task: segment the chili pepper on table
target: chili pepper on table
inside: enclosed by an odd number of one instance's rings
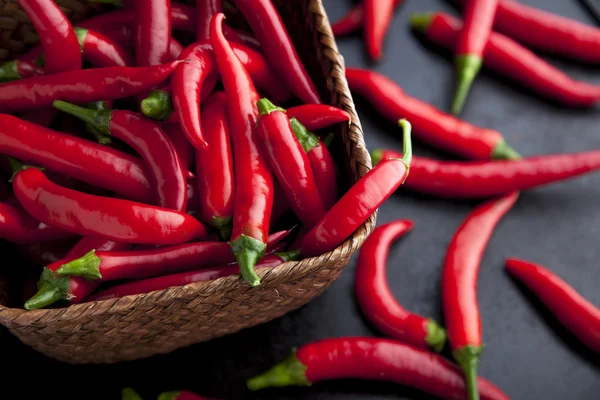
[[[172,22],[171,17],[171,0],[135,0],[134,3],[136,34],[136,62],[138,66],[147,66],[163,64],[169,61],[169,44],[171,37]]]
[[[353,68],[346,68],[346,77],[351,90],[367,98],[379,112],[389,119],[396,121],[401,118],[407,118],[414,127],[415,135],[427,143],[438,148],[466,158],[477,160],[500,159],[510,159],[519,158],[518,154],[508,145],[498,131],[477,127],[452,115],[441,112],[433,106],[415,98],[408,96],[395,82],[381,74],[375,72]]]
[[[498,33],[492,33],[485,49],[483,62],[486,67],[500,75],[505,76],[540,94],[563,104],[575,107],[592,107],[600,101],[600,86],[591,84],[573,79],[523,46],[503,35]],[[412,18],[412,27],[425,33],[426,37],[435,43],[449,49],[454,49],[460,30],[461,25],[460,21],[446,14],[440,13],[432,14],[415,14]]]
[[[286,113],[289,119],[295,118],[310,131],[324,128],[338,123],[350,121],[351,117],[347,112],[336,107],[323,104],[306,104],[293,107],[287,109]]]
[[[356,31],[362,27],[363,23],[364,13],[362,4],[352,7],[348,13],[331,25],[332,31],[335,36],[342,36],[350,34]],[[401,4],[404,0],[393,0],[394,7],[395,7]]]
[[[479,360],[483,349],[481,334],[481,323],[477,300],[477,280],[480,263],[488,243],[499,220],[511,209],[518,197],[518,192],[514,192],[501,198],[492,200],[479,206],[467,216],[456,232],[450,244],[446,254],[442,275],[442,302],[446,329],[453,356],[465,374],[468,392],[470,400],[478,399],[477,372]]]
[[[230,243],[232,251],[238,263],[243,277],[252,286],[260,285],[260,280],[254,270],[254,266],[262,257],[266,248],[266,236],[268,231],[273,202],[273,177],[266,161],[260,151],[255,131],[258,117],[257,103],[260,98],[246,69],[223,35],[221,27],[225,16],[220,12],[212,19],[210,36],[216,61],[220,71],[226,95],[232,140],[234,144],[235,194],[233,217],[233,229]]]
[[[600,354],[600,309],[587,300],[572,287],[562,280],[558,275],[539,265],[519,259],[507,259],[506,264],[506,269],[513,277],[522,283],[537,296],[557,319],[584,344],[595,352]]]
[[[157,195],[158,205],[167,208],[179,211],[185,211],[187,203],[186,173],[174,145],[158,124],[133,112],[124,110],[92,110],[61,101],[55,101],[53,105],[58,109],[80,119],[90,125],[103,134],[115,137],[122,140],[132,147],[142,157],[149,169]]]
[[[13,60],[0,65],[0,83],[43,75],[44,69],[35,64],[25,61],[17,60]]]
[[[75,31],[84,58],[96,67],[127,66],[134,66],[135,62],[133,58],[120,44],[101,34],[84,28],[76,27]]]
[[[438,352],[442,350],[446,341],[445,330],[434,321],[409,312],[398,303],[390,289],[386,277],[386,265],[389,249],[393,241],[409,232],[413,226],[412,221],[404,220],[398,220],[380,226],[374,230],[364,243],[360,250],[357,262],[355,281],[355,291],[357,300],[365,316],[382,332],[388,336],[417,347],[426,349],[430,348]]]
[[[345,338],[326,339],[307,344],[294,351],[287,359],[264,373],[247,381],[250,390],[258,390],[270,387],[301,386],[309,386],[318,382],[343,378],[364,379],[378,381],[388,381],[411,387],[440,398],[449,400],[464,399],[466,395],[464,380],[456,366],[439,355],[399,342],[386,339],[363,337],[343,337]],[[491,383],[480,377],[478,381],[483,400],[509,400],[508,396]]]
[[[394,9],[394,0],[363,0],[364,27],[363,31],[366,48],[369,55],[372,59],[377,60],[381,58],[383,50],[383,45],[387,31],[391,23]]]
[[[74,235],[71,233],[44,223],[37,220],[22,209],[5,203],[0,203],[0,237],[14,243],[21,244],[33,244],[44,241],[73,237]]]

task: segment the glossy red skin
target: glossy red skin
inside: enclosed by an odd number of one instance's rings
[[[163,64],[169,61],[169,50],[171,35],[172,24],[171,19],[171,0],[135,0],[134,5],[136,20],[136,62],[138,66],[147,66]]]
[[[218,13],[222,12],[221,0],[200,0],[196,2],[197,20],[197,25],[196,38],[197,42],[206,41],[210,39],[210,23],[213,17]]]
[[[348,190],[344,195],[326,214],[317,225],[308,232],[300,242],[299,249],[303,257],[310,257],[320,255],[333,250],[351,235],[404,181],[408,173],[406,165],[400,160],[384,160],[374,167]]]
[[[181,127],[178,122],[170,122],[162,125],[162,129],[169,137],[175,148],[180,160],[183,167],[188,170],[191,169],[193,162],[193,158],[195,154],[194,150],[185,136]]]
[[[467,346],[482,347],[481,322],[477,299],[477,278],[482,257],[495,228],[501,219],[511,208],[515,203],[518,197],[518,192],[514,192],[501,198],[489,201],[479,206],[467,216],[456,232],[448,248],[444,263],[442,277],[442,301],[445,324],[450,345],[453,351],[459,350]]]
[[[180,60],[166,64],[149,67],[114,67],[65,72],[57,74],[34,77],[24,80],[10,82],[0,85],[0,112],[6,113],[35,110],[44,107],[50,107],[55,100],[61,100],[74,103],[89,103],[104,100],[114,100],[146,92],[164,81],[176,68],[180,64]]]
[[[336,163],[328,149],[321,141],[320,144],[309,151],[307,155],[319,193],[324,206],[327,211],[337,202],[338,198],[337,171]]]
[[[22,244],[32,244],[44,241],[67,238],[73,236],[73,234],[52,226],[46,224],[35,219],[24,210],[5,203],[0,203],[0,237],[13,243]]]
[[[575,80],[528,49],[500,33],[492,33],[484,52],[484,65],[500,75],[505,76],[544,96],[564,104],[576,107],[587,107],[595,105],[600,99],[600,86]],[[461,27],[460,21],[446,14],[436,13],[426,33],[427,37],[436,43],[450,49],[454,49]]]
[[[307,367],[305,374],[309,382],[314,383],[321,381],[345,378],[350,378],[393,382],[417,389],[443,399],[454,400],[462,400],[466,398],[464,376],[459,368],[441,356],[394,340],[364,337],[343,337],[332,339],[326,339],[302,346],[296,352],[297,359]],[[488,381],[480,377],[478,381],[480,395],[482,400],[509,400],[508,396]]]
[[[422,157],[414,156],[411,165],[410,175],[403,186],[408,189],[427,194],[447,198],[485,198],[503,195],[516,191],[522,191],[561,181],[598,170],[600,166],[600,151],[592,151],[577,153],[540,156],[508,161],[479,161],[469,162],[441,161]],[[394,158],[400,156],[396,151],[384,150],[383,158]]]
[[[231,243],[243,235],[265,242],[268,233],[273,202],[273,176],[266,160],[259,150],[259,144],[255,133],[258,114],[257,102],[260,98],[246,69],[222,33],[223,14],[217,14],[211,23],[211,40],[227,97],[227,102],[231,136],[234,146],[235,197]]]
[[[268,114],[260,116],[257,124],[256,133],[261,143],[261,147],[264,151],[263,153],[282,188],[286,196],[289,205],[306,228],[311,228],[316,225],[326,212],[317,187],[310,163],[306,154],[293,132],[287,115],[281,111],[274,111]]]
[[[402,118],[409,120],[412,125],[413,135],[430,145],[468,159],[481,160],[489,160],[494,149],[503,139],[501,134],[495,130],[480,128],[441,111],[429,104],[409,96],[393,81],[381,74],[371,71],[352,68],[346,68],[346,75],[351,90],[368,99],[379,112],[387,118],[395,122]]]
[[[506,263],[506,268],[510,274],[532,291],[562,324],[582,342],[596,353],[600,353],[600,310],[554,273],[539,265],[522,260],[510,259]]]
[[[466,0],[466,4],[463,11],[463,17],[464,25],[458,36],[456,51],[456,55],[470,55],[479,57],[483,57],[483,53],[493,28],[495,14],[498,6],[499,0]]]
[[[19,119],[10,115],[0,114],[0,153],[9,155],[21,159],[91,184],[114,191],[128,197],[142,201],[147,201],[153,197],[150,181],[150,177],[142,161],[137,158],[103,145],[51,130]]]
[[[96,67],[127,66],[135,66],[135,60],[119,43],[112,40],[108,37],[94,31],[88,30],[83,43],[83,57]]]
[[[31,77],[44,75],[44,69],[35,64],[25,61],[17,61],[16,65],[17,73],[21,79],[25,79]]]
[[[208,149],[196,151],[197,184],[201,211],[204,221],[212,225],[214,217],[233,217],[235,190],[235,179],[233,167],[233,156],[226,97],[225,92],[216,92],[204,103],[202,111],[202,129],[208,144]]]
[[[13,183],[15,195],[26,211],[39,220],[66,231],[86,236],[100,236],[110,240],[128,243],[148,243],[160,245],[179,244],[195,239],[201,239],[208,235],[201,223],[184,213],[126,200],[114,199],[91,195],[58,186],[47,179],[43,172],[35,168],[29,168],[16,174]]]
[[[79,70],[82,66],[82,57],[79,43],[72,26],[67,18],[54,1],[42,0],[19,0],[19,3],[23,8],[32,22],[38,34],[44,50],[45,58],[44,57],[46,74],[52,74],[60,72]]]
[[[187,172],[178,156],[176,148],[167,135],[156,122],[143,117],[136,113],[122,110],[117,110],[112,112],[109,128],[111,135],[129,144],[144,160],[150,173],[157,196],[158,204],[162,207],[185,212],[187,204],[187,193],[186,178]]]
[[[294,94],[305,103],[313,103],[320,104],[321,100],[312,81],[300,59],[278,12],[270,0],[233,0],[242,13],[261,45],[262,50],[270,64],[278,72]]]
[[[321,129],[342,122],[350,121],[350,115],[345,111],[335,107],[323,104],[307,104],[289,108],[285,111],[289,119],[295,118],[310,131]]]
[[[332,24],[332,31],[335,36],[342,36],[350,34],[356,31],[362,27],[363,23],[363,9],[362,5],[357,5],[352,7],[348,13],[336,22]],[[404,0],[394,0],[394,6],[401,4]]]
[[[386,34],[393,17],[394,5],[394,0],[365,0],[363,3],[364,25],[364,39],[367,51],[371,58],[377,60],[381,58],[383,51],[383,46]]]

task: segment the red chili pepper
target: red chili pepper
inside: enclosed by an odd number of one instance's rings
[[[163,64],[169,61],[169,50],[171,35],[172,24],[171,15],[171,0],[135,0],[134,4],[136,19],[136,61],[138,66],[147,66]]]
[[[185,170],[190,170],[193,166],[193,162],[195,154],[193,147],[189,143],[182,130],[178,123],[166,123],[162,125],[162,128],[169,137],[174,146],[179,157],[182,165]]]
[[[32,22],[40,38],[44,51],[45,73],[50,74],[81,69],[82,63],[82,57],[80,47],[74,31],[68,19],[54,1],[46,0],[18,0]]]
[[[363,0],[364,26],[364,39],[368,54],[373,60],[378,60],[382,57],[384,40],[393,17],[394,5],[394,0]]]
[[[336,107],[322,104],[307,104],[289,108],[285,111],[289,119],[295,118],[310,131],[324,128],[342,122],[350,121],[351,117],[347,112]]]
[[[53,101],[60,100],[77,103],[90,103],[95,101],[119,99],[148,91],[162,82],[177,68],[181,61],[175,61],[168,64],[156,66],[139,68],[123,67],[111,67],[67,72],[30,78],[26,80],[10,82],[0,85],[0,112],[15,112],[35,110],[42,107],[51,106]]]
[[[348,13],[340,19],[331,25],[333,34],[336,36],[342,36],[350,34],[356,31],[362,27],[363,23],[363,4],[352,7]],[[394,0],[394,7],[400,5],[404,0]]]
[[[0,83],[7,82],[15,80],[24,79],[36,76],[40,76],[44,74],[44,69],[35,64],[31,63],[27,61],[17,60],[13,60],[0,65]]]
[[[440,111],[431,105],[409,96],[393,81],[381,74],[371,71],[352,68],[346,68],[346,75],[351,90],[367,98],[379,112],[389,119],[396,121],[401,118],[407,118],[414,127],[415,132],[424,142],[457,155],[476,160],[501,159],[510,159],[519,158],[518,154],[507,144],[500,133],[494,130],[481,128]]]
[[[323,254],[334,249],[350,236],[405,180],[408,175],[412,156],[411,131],[411,124],[405,120],[401,120],[399,125],[403,128],[404,152],[401,158],[385,160],[372,169],[350,188],[344,195],[326,214],[299,242],[298,248],[303,257],[311,257]]]
[[[591,151],[578,153],[549,155],[526,158],[520,160],[469,162],[443,161],[414,156],[411,166],[410,176],[406,181],[403,187],[418,192],[446,198],[485,198],[503,195],[516,191],[522,191],[579,176],[600,169],[600,151]],[[396,158],[399,154],[391,150],[376,150],[371,153],[374,165],[383,159]]]
[[[235,196],[233,218],[233,229],[230,243],[232,251],[239,265],[243,278],[253,286],[260,285],[260,280],[254,270],[254,266],[262,257],[266,248],[266,236],[268,231],[273,202],[273,177],[266,161],[260,151],[255,132],[258,114],[257,103],[260,98],[246,69],[223,35],[221,27],[225,15],[219,13],[211,21],[211,40],[215,56],[221,75],[226,94],[235,161]]]
[[[478,399],[477,376],[478,363],[483,349],[481,334],[481,323],[477,300],[477,280],[479,268],[483,254],[496,226],[500,220],[511,208],[515,203],[518,197],[517,191],[499,199],[495,199],[479,206],[467,216],[455,234],[447,251],[442,274],[442,302],[447,333],[453,356],[465,373],[470,400]]]
[[[133,148],[142,157],[149,169],[157,195],[158,205],[165,208],[186,212],[187,199],[186,173],[174,145],[158,124],[133,112],[124,110],[92,110],[61,101],[54,101],[54,107],[75,117],[94,127],[99,132],[105,135],[112,136],[122,140]]]
[[[222,92],[216,92],[207,100],[202,110],[202,128],[208,144],[208,148],[204,150],[198,150],[196,154],[197,182],[201,212],[204,220],[217,228],[222,239],[229,240],[232,232],[235,190],[235,179],[233,167],[233,158],[226,95]]]
[[[409,232],[413,226],[412,221],[404,220],[399,220],[382,225],[374,230],[364,243],[359,253],[355,279],[355,291],[358,302],[366,317],[385,335],[420,348],[428,349],[430,348],[438,352],[442,350],[446,341],[445,330],[434,321],[409,312],[398,303],[390,289],[386,277],[386,266],[389,249],[393,241]]]
[[[234,0],[235,3],[246,19],[252,30],[261,44],[261,48],[270,64],[279,72],[294,94],[305,103],[315,103],[320,104],[321,100],[310,77],[300,59],[278,12],[270,0]]]
[[[522,260],[514,259],[507,259],[506,268],[511,275],[530,289],[544,304],[557,319],[584,344],[595,352],[600,354],[600,310],[554,273],[539,265]]]
[[[269,387],[306,386],[323,381],[346,378],[393,382],[417,389],[443,399],[454,400],[466,398],[465,384],[458,368],[441,356],[403,343],[386,339],[363,337],[346,337],[342,338],[327,339],[304,345],[294,352],[284,361],[260,375],[247,381],[250,390],[258,390]],[[477,378],[483,400],[509,400],[508,396],[484,378]]]
[[[116,242],[104,239],[104,238],[93,236],[88,236],[80,239],[75,246],[74,245],[65,256],[65,260],[72,260],[83,256],[93,249],[99,252],[114,252],[128,250],[132,246],[127,243]]]
[[[60,133],[22,120],[10,115],[0,114],[0,153],[19,158],[59,173],[118,193],[130,198],[142,201],[147,201],[153,197],[149,176],[142,161],[137,158],[111,148],[69,135]]]
[[[573,79],[529,50],[507,37],[497,33],[492,33],[485,49],[484,56],[484,65],[500,75],[505,76],[544,96],[564,104],[576,107],[590,107],[596,105],[600,99],[600,86],[591,84]],[[440,13],[433,14],[417,14],[412,17],[412,26],[425,33],[427,37],[436,43],[447,48],[454,49],[461,25],[460,21],[446,14]]]
[[[57,239],[72,238],[73,234],[52,226],[46,224],[37,220],[31,216],[24,210],[5,203],[0,203],[0,237],[13,243],[24,244],[30,244]]]
[[[221,0],[198,0],[196,3],[197,19],[196,26],[197,24],[196,38],[197,42],[206,41],[210,39],[210,23],[213,17],[217,14],[222,12]]]
[[[76,27],[75,30],[81,49],[84,58],[96,67],[127,66],[133,66],[135,63],[133,58],[119,43],[115,42],[108,37],[96,32],[83,28]]]

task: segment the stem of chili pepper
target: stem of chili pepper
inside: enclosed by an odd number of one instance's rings
[[[136,62],[138,66],[145,66],[158,65],[169,61],[169,44],[171,37],[172,22],[171,17],[171,0],[135,0],[134,4],[136,19]]]
[[[5,203],[0,203],[0,237],[13,243],[22,244],[32,244],[44,241],[67,238],[73,236],[73,234],[46,224],[37,220],[31,216],[24,210]]]
[[[84,28],[76,27],[74,29],[84,58],[95,66],[98,67],[125,66],[134,66],[135,62],[132,56],[119,44],[113,41],[109,38],[99,33]]]
[[[481,334],[481,323],[477,300],[477,278],[482,256],[496,226],[500,220],[511,208],[515,203],[518,197],[518,192],[514,192],[499,199],[495,199],[481,205],[468,215],[456,232],[447,251],[444,264],[442,278],[442,303],[449,342],[453,351],[453,356],[465,373],[470,400],[475,400],[479,398],[477,385],[477,371],[479,359],[483,349]]]
[[[153,119],[161,121],[167,121],[173,113],[174,109],[170,94],[166,91],[157,89],[152,91],[146,98],[141,101],[140,106],[141,112],[146,116]]]
[[[28,78],[35,76],[40,76],[44,74],[44,69],[32,63],[25,61],[17,60],[13,60],[0,65],[0,83],[8,82],[10,81]]]
[[[91,134],[98,143],[103,145],[110,146],[112,143],[112,141],[108,135],[106,135],[99,130],[92,124],[86,123],[85,126],[87,132]],[[105,111],[111,109],[109,104],[105,101],[97,101],[87,105],[87,108],[94,110],[98,110]]]
[[[539,265],[519,259],[507,259],[506,264],[506,269],[512,276],[530,289],[548,308],[557,319],[583,343],[595,352],[600,354],[600,310],[554,273]]]
[[[289,119],[295,118],[310,131],[324,128],[338,123],[349,122],[351,118],[347,112],[336,107],[322,104],[306,104],[293,107],[287,109],[286,113]]]
[[[346,337],[323,340],[307,344],[294,351],[282,362],[260,375],[248,380],[247,384],[250,390],[258,390],[270,387],[301,386],[309,386],[317,382],[345,378],[363,379],[379,381],[388,381],[411,387],[440,398],[449,400],[465,398],[466,394],[464,381],[457,367],[439,355],[394,340],[365,337]],[[483,400],[509,400],[508,396],[495,386],[482,378],[477,378]]]
[[[363,29],[365,44],[369,55],[373,60],[378,60],[382,57],[384,40],[392,19],[394,10],[394,0],[363,0],[364,26],[364,31]]]
[[[332,31],[335,36],[344,36],[352,33],[358,30],[362,27],[364,14],[363,11],[363,5],[361,4],[352,7],[348,13],[331,25]],[[400,5],[404,0],[394,0],[394,7]]]

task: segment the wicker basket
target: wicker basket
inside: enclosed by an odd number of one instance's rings
[[[0,282],[0,315],[0,322],[23,342],[48,356],[70,363],[107,363],[144,358],[228,334],[272,320],[302,306],[321,293],[340,275],[353,252],[357,250],[374,227],[377,216],[373,215],[342,245],[332,252],[298,262],[289,262],[271,270],[258,270],[263,284],[253,289],[236,276],[117,299],[73,305],[67,308],[30,311],[8,307],[9,302],[2,289],[7,287],[6,282]],[[363,140],[361,128],[345,78],[343,60],[338,51],[321,0],[275,1],[300,54],[324,100],[349,112],[352,117],[352,125],[340,128],[337,152],[348,185],[353,183],[371,168],[371,161]],[[24,13],[13,0],[0,0],[0,58],[24,51],[36,41],[36,36]],[[92,13],[85,0],[55,0],[75,22]]]

